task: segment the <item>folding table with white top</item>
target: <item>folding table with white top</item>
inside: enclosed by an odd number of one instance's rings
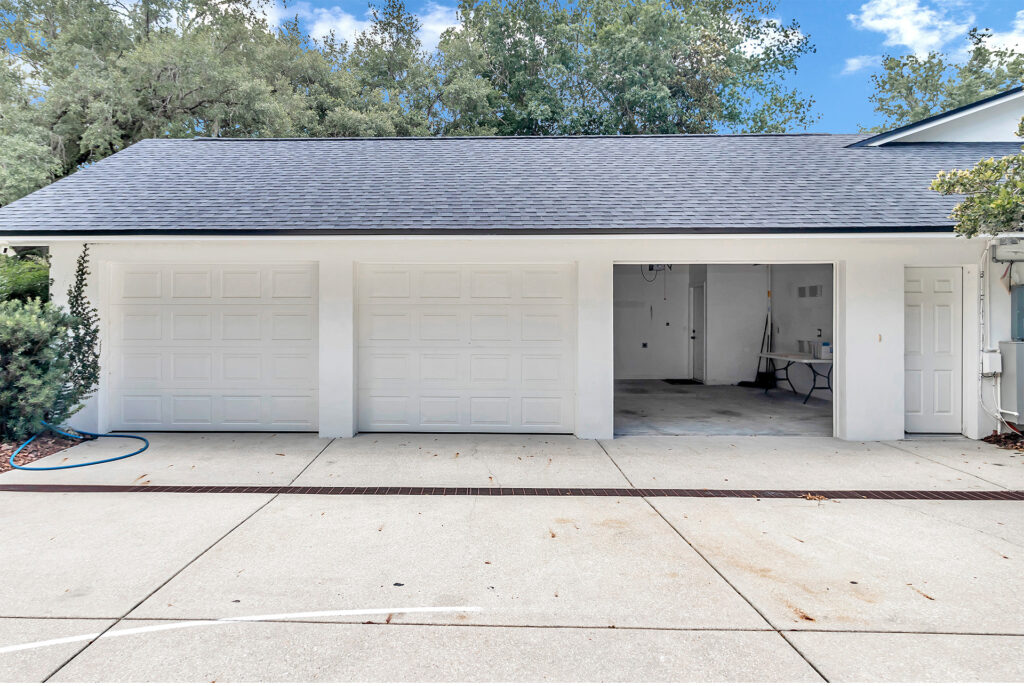
[[[793,393],[799,395],[789,376],[789,369],[795,364],[802,364],[807,366],[813,374],[813,382],[803,401],[804,405],[808,401],[814,390],[827,390],[832,392],[832,360],[816,358],[806,353],[769,352],[771,353],[761,353],[760,357],[768,360],[771,366],[771,370],[777,381],[784,381],[789,384]],[[827,365],[827,371],[821,372],[816,365]],[[818,379],[823,379],[826,385],[819,385]],[[779,379],[777,375],[780,371],[784,374],[783,378]],[[778,367],[778,362],[785,363],[782,367]],[[770,390],[766,387],[765,394]]]

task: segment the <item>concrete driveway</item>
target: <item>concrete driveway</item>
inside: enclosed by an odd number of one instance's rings
[[[331,441],[308,435],[230,434],[152,434],[153,448],[136,458],[79,470],[0,474],[0,486],[48,484],[54,492],[0,492],[0,575],[0,679],[22,681],[373,681],[377,680],[540,681],[1011,681],[1024,679],[1024,503],[990,495],[1024,488],[1024,456],[962,439],[854,445],[823,438],[741,437],[631,438],[598,442],[558,436],[374,435]],[[588,496],[314,495],[299,486],[386,486],[588,488]],[[642,488],[864,490],[864,498],[642,497]],[[59,464],[116,453],[117,440],[79,446],[35,464]],[[938,490],[960,499],[893,500],[878,491]],[[156,485],[177,492],[200,486],[253,486],[236,493],[155,492]],[[75,492],[74,485],[143,486],[141,492]],[[627,495],[597,495],[618,488]]]

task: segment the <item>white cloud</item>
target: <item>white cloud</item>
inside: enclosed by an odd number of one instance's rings
[[[362,17],[358,17],[337,6],[331,7],[315,7],[306,0],[290,3],[287,8],[278,1],[265,5],[262,11],[270,26],[279,26],[283,20],[298,16],[312,38],[321,38],[333,30],[337,38],[352,43],[359,34],[371,25],[371,15],[368,10]],[[422,26],[420,38],[425,48],[432,51],[436,48],[441,34],[449,27],[458,25],[455,7],[429,2],[424,8],[424,12],[418,16]]]
[[[904,46],[921,57],[932,50],[938,50],[954,39],[963,36],[974,23],[975,17],[970,13],[957,17],[951,16],[951,10],[960,4],[952,0],[939,0],[933,4],[923,4],[918,0],[870,0],[862,5],[859,14],[848,14],[848,19],[857,29],[875,31],[885,34],[885,45]]]
[[[425,13],[419,15],[422,27],[419,35],[424,47],[429,51],[436,50],[441,34],[448,28],[458,26],[459,24],[455,7],[442,5],[431,2],[425,6]]]
[[[320,39],[333,30],[337,38],[351,43],[359,33],[365,30],[370,24],[369,11],[361,19],[339,7],[314,7],[309,1],[289,2],[287,8],[278,1],[266,4],[261,10],[268,24],[273,27],[279,26],[284,21],[297,16],[305,27],[311,37]]]
[[[855,73],[867,68],[875,67],[881,64],[881,55],[861,55],[853,57],[847,58],[843,69],[841,75],[847,75]]]
[[[988,46],[1024,50],[1024,10],[1019,10],[1016,14],[1011,29],[1005,32],[993,32],[991,37],[988,42]]]
[[[362,20],[336,6],[329,8],[313,8],[310,18],[306,20],[310,35],[314,38],[321,38],[333,31],[336,37],[349,43],[353,42],[357,36],[368,28],[371,22],[367,15]]]
[[[287,18],[295,16],[296,12],[287,9],[277,1],[260,6],[259,11],[265,18],[268,25],[273,27],[280,26],[281,22]]]
[[[759,22],[765,32],[758,38],[750,38],[741,43],[738,48],[743,55],[750,57],[760,55],[770,48],[791,45],[796,45],[806,37],[799,30],[787,35],[784,30],[785,26],[781,20],[776,18],[761,18]]]

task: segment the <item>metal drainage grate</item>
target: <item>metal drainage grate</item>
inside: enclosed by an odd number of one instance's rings
[[[851,490],[737,490],[706,489],[590,488],[468,487],[342,486],[240,486],[122,485],[0,484],[0,491],[43,493],[154,493],[307,495],[401,495],[424,496],[516,496],[635,497],[720,498],[740,498],[834,500],[863,499],[869,500],[1014,501],[1024,500],[1024,491],[963,491]]]

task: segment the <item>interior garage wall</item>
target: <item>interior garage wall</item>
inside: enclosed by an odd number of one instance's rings
[[[706,288],[707,308],[706,343],[707,354],[705,385],[733,385],[741,381],[752,381],[755,375],[767,311],[768,274],[765,265],[741,265],[707,264]]]
[[[827,264],[813,265],[772,265],[771,270],[771,289],[773,332],[773,350],[777,352],[798,352],[798,340],[810,340],[835,344],[833,325],[834,282],[832,265]],[[790,376],[798,391],[808,389],[812,385],[813,375],[804,365],[794,365],[790,370]],[[821,296],[800,298],[798,289],[802,286],[821,286]],[[829,399],[832,395],[827,391],[815,391],[814,396]],[[825,367],[821,366],[818,371],[824,371]]]
[[[673,265],[671,270],[648,273],[645,265],[615,265],[614,270],[614,337],[615,341],[614,366],[616,379],[657,379],[690,377],[690,345],[688,328],[689,292],[690,278],[688,265]]]

